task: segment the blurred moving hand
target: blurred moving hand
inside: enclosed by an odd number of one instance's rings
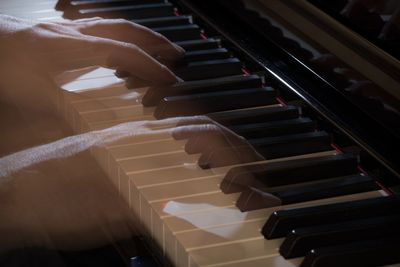
[[[184,51],[161,36],[141,26],[122,20],[89,19],[70,22],[50,23],[41,23],[0,15],[0,51],[1,57],[0,72],[4,78],[0,80],[0,118],[5,127],[0,133],[0,219],[0,251],[21,247],[40,246],[69,250],[86,249],[103,245],[135,234],[135,220],[127,204],[120,197],[114,187],[90,154],[90,149],[128,138],[159,136],[193,140],[199,147],[209,147],[208,138],[201,138],[202,135],[211,136],[213,147],[232,148],[225,158],[242,153],[234,148],[248,146],[249,158],[260,157],[244,139],[205,117],[174,118],[160,121],[140,121],[121,124],[107,129],[75,135],[63,128],[59,119],[55,116],[54,105],[58,88],[54,84],[51,76],[53,72],[95,65],[115,68],[156,84],[165,84],[177,82],[178,78],[163,65],[182,57]],[[90,58],[84,61],[76,60],[82,58]],[[211,161],[211,166],[220,164]]]
[[[17,18],[5,15],[0,15],[0,55],[2,59],[0,65],[0,72],[2,76],[0,95],[2,101],[16,105],[22,108],[30,108],[51,111],[55,104],[57,90],[51,78],[51,73],[96,65],[114,68],[155,84],[163,84],[174,83],[179,80],[163,63],[174,61],[183,55],[184,50],[159,34],[154,32],[147,28],[125,20],[116,19],[112,20],[96,18],[59,22],[40,22]]]
[[[9,59],[15,60],[16,58],[35,68],[39,68],[45,71],[61,71],[73,67],[84,67],[99,63],[104,66],[122,69],[142,79],[156,83],[173,83],[177,81],[177,77],[166,67],[159,62],[155,58],[165,61],[173,61],[183,55],[184,50],[171,42],[161,35],[135,23],[120,19],[110,19],[94,18],[61,22],[39,22],[11,17],[6,15],[0,15],[0,35],[2,46],[1,53]],[[80,65],[71,65],[71,58],[75,61],[84,57],[89,58],[97,58],[101,60],[89,62],[81,61]]]
[[[157,84],[175,83],[179,79],[164,65],[182,56],[185,51],[160,35],[146,28],[124,20],[109,20],[96,18],[83,20],[47,23],[39,22],[0,15],[0,113],[0,121],[3,125],[0,134],[0,231],[0,250],[36,245],[67,249],[81,249],[99,246],[120,238],[127,238],[134,233],[134,220],[129,210],[90,154],[88,149],[134,134],[150,134],[146,127],[140,123],[74,136],[57,115],[56,109],[57,97],[60,89],[55,85],[52,75],[56,72],[97,65],[122,70],[142,79]]]
[[[229,148],[230,152],[235,152],[237,147],[241,148],[241,158],[253,158],[260,159],[256,151],[243,139],[224,127],[203,116],[195,116],[166,119],[158,121],[140,121],[125,123],[106,129],[68,137],[60,140],[14,153],[0,158],[0,226],[0,249],[8,249],[17,247],[38,245],[55,248],[68,249],[81,249],[90,248],[106,244],[119,239],[128,238],[135,233],[135,219],[128,207],[120,198],[114,187],[105,175],[101,172],[89,153],[89,148],[99,147],[128,138],[131,144],[137,138],[150,138],[163,139],[172,137],[176,139],[196,139],[196,145],[200,147],[206,147],[210,146],[209,139],[200,137],[209,135],[217,137],[212,139],[212,146],[216,148],[220,147]],[[225,161],[232,156],[236,159],[235,153],[229,153],[224,156]],[[209,165],[219,165],[218,160]],[[247,151],[248,155],[244,155],[243,151]],[[200,150],[196,153],[204,153]]]

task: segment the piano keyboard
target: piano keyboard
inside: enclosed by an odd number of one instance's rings
[[[103,147],[92,148],[93,155],[110,178],[122,197],[126,200],[146,231],[161,249],[163,254],[177,267],[246,266],[301,266],[305,253],[287,260],[278,252],[284,237],[267,240],[261,231],[270,215],[277,210],[306,207],[386,196],[385,191],[372,188],[346,194],[333,194],[326,197],[311,197],[300,202],[287,199],[288,203],[268,206],[258,202],[256,208],[246,205],[238,207],[238,199],[243,198],[243,189],[224,189],[221,185],[228,183],[226,177],[235,168],[250,168],[254,166],[295,163],[302,160],[332,157],[342,154],[328,145],[308,143],[298,152],[286,148],[284,153],[271,154],[266,148],[263,161],[221,164],[212,168],[201,168],[198,163],[201,154],[187,154],[186,140],[176,140],[168,133],[152,136],[139,136],[123,139]],[[117,17],[124,11],[131,15],[140,14],[135,21],[153,28],[185,47],[191,54],[185,66],[178,71],[187,81],[187,88],[169,88],[174,96],[150,94],[150,89],[146,87],[128,89],[123,79],[115,77],[113,71],[105,68],[92,68],[67,72],[57,77],[57,82],[64,90],[60,95],[60,111],[76,133],[103,129],[126,122],[145,120],[154,120],[182,115],[191,115],[211,113],[224,124],[220,112],[238,108],[250,111],[266,110],[267,113],[279,109],[297,112],[297,108],[288,106],[277,99],[273,89],[254,85],[253,91],[240,85],[229,85],[231,90],[212,91],[200,94],[196,90],[209,88],[213,85],[196,87],[196,81],[201,80],[224,84],[219,78],[232,77],[239,80],[244,77],[241,62],[230,55],[229,51],[212,39],[202,39],[202,33],[197,25],[191,24],[191,18],[173,16],[173,6],[163,1],[153,1],[145,7],[141,1],[129,6],[129,1],[111,0],[113,9],[109,10],[105,0],[99,8],[88,1],[72,1],[74,8],[69,14],[74,17],[102,16]],[[42,0],[31,7],[24,3],[24,8],[20,8],[23,1],[13,1],[1,3],[1,8],[11,15],[29,17],[42,20],[54,20],[62,17],[62,12],[54,10],[55,2]],[[281,131],[282,126],[274,126],[273,121],[263,121],[269,125],[247,125],[250,129],[236,125],[229,125],[234,131],[249,135],[259,149],[277,141],[279,149],[279,140],[271,141],[275,136],[267,138],[267,145],[261,137],[263,132],[257,132],[257,127],[270,127],[270,132]],[[307,133],[319,133],[312,122],[299,132],[288,126],[286,134],[298,136]],[[221,99],[242,97],[247,100],[225,105]],[[136,11],[137,5],[142,5],[137,10],[158,9],[149,13],[150,18]],[[246,97],[250,91],[252,95],[260,94],[256,101]],[[304,182],[313,184],[312,178],[305,174]],[[285,193],[287,183],[277,186]],[[264,190],[265,184],[255,186],[259,190]],[[200,104],[215,101],[206,107]],[[185,92],[197,95],[189,98]],[[197,41],[192,41],[194,34],[198,36]],[[164,98],[161,105],[153,105]],[[156,18],[161,15],[161,22]],[[334,178],[327,175],[328,180]]]

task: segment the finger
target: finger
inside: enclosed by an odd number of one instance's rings
[[[191,125],[179,126],[172,130],[172,136],[177,140],[179,140],[193,138],[201,134],[209,134],[216,133],[221,131],[220,127],[214,124],[201,124],[197,125]]]
[[[188,154],[201,153],[214,150],[218,148],[227,147],[236,147],[246,145],[249,143],[242,137],[227,129],[223,127],[217,126],[216,128],[205,132],[198,132],[189,137],[187,142],[185,146],[185,150]]]
[[[159,34],[143,26],[121,19],[108,20],[102,19],[104,20],[96,20],[80,26],[80,31],[84,34],[106,38],[128,43],[131,43],[136,45],[151,55],[168,60],[175,60],[183,56],[184,50],[171,42],[166,38]]]
[[[238,135],[231,130],[224,126],[204,116],[200,116],[202,117],[192,119],[192,124],[187,123],[186,125],[176,127],[173,132],[173,137],[178,140],[185,139],[192,139],[199,138],[202,136],[215,136],[212,138],[217,138],[225,140],[226,144],[232,146],[242,145],[247,142],[244,138]],[[203,124],[199,124],[202,120],[206,123]]]
[[[85,42],[89,43],[93,50],[93,54],[96,56],[106,55],[107,59],[105,63],[106,67],[118,68],[128,72],[132,75],[155,84],[171,84],[177,82],[179,79],[165,66],[161,64],[140,48],[132,44],[117,41],[103,38],[93,37],[89,38],[86,38]]]
[[[103,18],[99,17],[93,17],[89,18],[86,18],[74,20],[72,21],[68,20],[64,20],[55,22],[57,24],[65,26],[71,26],[84,25],[88,23],[96,21],[103,20]]]
[[[74,49],[65,53],[58,53],[56,60],[50,60],[59,66],[57,68],[65,69],[86,67],[96,65],[122,70],[145,81],[155,84],[171,84],[180,80],[168,68],[157,61],[140,48],[132,44],[117,41],[93,36],[77,35],[79,36],[70,36],[63,38],[58,38],[58,46],[62,47],[69,46],[74,47]],[[53,53],[53,57],[57,54]]]
[[[223,147],[208,151],[202,153],[198,161],[199,166],[204,169],[220,167],[239,164],[260,161],[265,160],[250,144],[236,147]]]
[[[200,115],[198,116],[176,117],[159,120],[149,121],[146,126],[153,127],[172,127],[189,125],[200,124],[212,123],[213,121],[209,118],[205,116]]]

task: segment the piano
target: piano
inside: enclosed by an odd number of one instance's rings
[[[399,141],[399,91],[400,77],[395,20],[397,9],[372,8],[363,1],[286,0],[282,1],[252,0],[211,1],[167,0],[41,0],[30,3],[20,0],[0,2],[2,13],[46,21],[94,17],[128,19],[151,28],[185,48],[185,59],[173,70],[186,82],[168,87],[151,87],[139,80],[104,68],[72,71],[57,78],[57,82],[63,90],[60,96],[60,111],[75,133],[104,129],[124,122],[170,118],[177,116],[206,115],[247,139],[264,158],[252,161],[239,156],[232,160],[223,158],[225,148],[199,147],[195,143],[208,138],[200,135],[181,140],[165,135],[124,139],[108,145],[91,149],[92,154],[141,223],[148,243],[161,265],[181,267],[264,266],[278,267],[311,266],[400,266],[398,224],[400,220],[398,191],[400,178]],[[393,26],[390,34],[380,34],[385,26]]]

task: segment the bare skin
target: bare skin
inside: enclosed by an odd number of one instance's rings
[[[79,68],[97,65],[114,68],[155,84],[171,84],[180,80],[165,66],[181,57],[184,51],[160,35],[133,23],[122,20],[89,19],[54,23],[41,23],[0,15],[0,72],[2,76],[0,83],[0,119],[3,126],[0,132],[0,219],[0,251],[27,246],[43,246],[60,249],[72,250],[92,248],[135,235],[136,221],[126,203],[120,197],[112,184],[97,164],[90,153],[90,148],[103,146],[122,139],[143,136],[165,135],[187,140],[203,133],[218,133],[215,142],[220,142],[222,146],[246,145],[247,141],[205,117],[175,118],[159,121],[141,121],[122,124],[107,129],[75,135],[57,114],[57,96],[61,89],[56,86],[53,80],[53,73]],[[256,158],[258,154],[251,148]]]

